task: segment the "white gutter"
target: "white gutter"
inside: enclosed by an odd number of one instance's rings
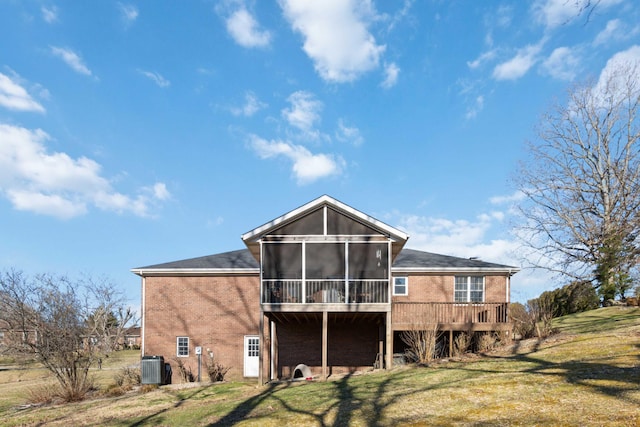
[[[520,269],[514,268],[479,267],[448,267],[444,268],[440,267],[414,267],[408,268],[398,267],[396,268],[392,267],[391,272],[394,273],[441,273],[463,272],[467,273],[471,272],[476,273],[506,273],[510,276],[520,271]]]
[[[198,268],[190,269],[160,268],[156,269],[151,268],[149,269],[132,269],[131,272],[142,277],[157,276],[193,276],[198,275],[202,276],[225,275],[259,274],[260,270],[259,268],[239,268],[235,269],[231,268],[225,269],[218,269],[208,268],[196,269]]]

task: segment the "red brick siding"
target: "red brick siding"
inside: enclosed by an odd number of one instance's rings
[[[406,302],[454,302],[454,293],[455,275],[418,274],[414,273],[409,274],[395,273],[394,277],[408,277],[408,296],[393,296],[391,301]],[[507,276],[497,275],[485,275],[485,302],[506,302],[506,296]]]
[[[259,280],[257,276],[232,276],[230,277],[149,277],[145,278],[144,302],[145,330],[144,355],[162,355],[172,366],[174,383],[180,380],[176,363],[176,337],[181,336],[188,336],[190,340],[189,357],[180,357],[185,365],[190,367],[193,373],[197,375],[197,357],[194,353],[195,346],[201,346],[205,358],[208,347],[213,352],[215,359],[225,366],[230,367],[229,377],[243,377],[243,357],[244,335],[259,335]],[[207,378],[203,370],[203,379]]]

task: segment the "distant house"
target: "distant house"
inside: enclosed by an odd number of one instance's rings
[[[132,269],[142,280],[142,355],[160,355],[173,365],[180,361],[195,372],[198,357],[213,358],[231,369],[229,375],[237,377],[257,377],[260,383],[279,378],[291,378],[298,363],[308,366],[313,375],[321,377],[373,367],[376,362],[384,368],[392,366],[394,353],[404,352],[401,331],[436,323],[449,345],[459,331],[509,331],[510,277],[520,269],[510,266],[413,250],[404,248],[409,235],[331,197],[325,195],[241,235],[246,249]]]
[[[123,348],[128,349],[139,348],[141,341],[141,328],[137,326],[133,326],[135,327],[130,327],[126,329],[123,333],[122,342],[121,344]]]

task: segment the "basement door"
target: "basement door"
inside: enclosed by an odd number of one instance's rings
[[[259,373],[259,350],[260,352],[259,337],[257,336],[244,336],[244,377],[258,377]]]

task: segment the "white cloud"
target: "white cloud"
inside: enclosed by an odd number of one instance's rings
[[[267,104],[259,100],[256,95],[251,92],[247,92],[245,95],[245,102],[244,106],[231,108],[231,114],[238,116],[244,116],[248,117],[252,116],[260,110],[266,108]]]
[[[319,179],[341,174],[345,162],[339,157],[329,154],[313,154],[305,147],[281,141],[269,141],[254,135],[250,135],[250,146],[260,158],[266,159],[283,156],[293,162],[292,171],[299,185],[309,184]]]
[[[632,65],[640,66],[640,45],[634,45],[627,49],[628,50],[621,51],[615,54],[610,58],[602,71],[600,78],[602,82],[605,78],[618,69],[627,65]]]
[[[613,100],[608,99],[610,95],[616,95],[615,90],[622,91],[618,94],[621,98],[629,95],[627,92],[627,79],[631,80],[636,88],[640,87],[640,45],[634,45],[628,49],[617,53],[610,58],[601,72],[597,83],[594,88],[594,95],[601,95],[603,103],[607,105]],[[628,73],[634,71],[633,75]]]
[[[478,114],[480,112],[484,109],[484,96],[480,95],[476,97],[475,101],[471,107],[469,107],[465,115],[466,119],[471,119],[475,118]]]
[[[496,205],[512,203],[518,202],[524,200],[526,196],[524,193],[518,190],[513,193],[514,194],[503,196],[495,196],[490,198],[490,203]]]
[[[555,49],[549,57],[543,62],[542,67],[548,74],[557,79],[562,80],[573,80],[577,74],[577,70],[580,64],[580,60],[570,48],[566,47],[560,47]]]
[[[400,69],[395,63],[385,64],[385,78],[381,84],[382,87],[386,89],[393,87],[397,82],[400,71]]]
[[[636,36],[640,33],[640,25],[637,25],[631,28],[620,20],[618,18],[607,22],[605,29],[600,32],[595,38],[593,42],[593,46],[598,46],[607,44],[613,41],[617,42],[619,41],[628,40]]]
[[[596,46],[601,45],[606,43],[610,40],[620,37],[619,32],[622,26],[620,19],[615,19],[607,22],[606,28],[598,34],[594,40],[593,45]]]
[[[158,203],[171,197],[164,183],[157,183],[148,189],[144,189],[136,196],[125,195],[114,190],[110,182],[101,175],[101,166],[95,161],[85,157],[74,159],[65,153],[58,152],[48,153],[46,143],[51,137],[41,130],[32,130],[12,125],[0,124],[0,191],[13,205],[17,209],[67,219],[86,213],[90,204],[104,210],[119,212],[129,212],[141,216],[149,216],[151,207]]]
[[[356,146],[362,145],[364,139],[360,133],[359,129],[355,127],[350,127],[345,124],[343,119],[339,119],[338,124],[338,129],[336,132],[336,137],[339,141],[343,142],[347,142],[351,143]]]
[[[298,91],[291,94],[287,99],[291,103],[291,108],[286,108],[282,110],[282,115],[290,125],[306,133],[311,132],[316,124],[320,121],[320,113],[323,107],[323,103],[315,98],[313,94],[305,91]]]
[[[500,212],[492,212],[487,214],[480,215],[473,220],[456,220],[407,214],[401,215],[398,221],[400,227],[410,235],[410,247],[422,250],[466,258],[471,257],[480,257],[487,262],[508,263],[514,264],[513,252],[518,247],[517,243],[509,239],[495,239],[487,240],[490,229],[499,225],[504,219],[504,214]]]
[[[483,53],[477,58],[473,61],[467,62],[467,66],[471,69],[475,69],[478,68],[485,63],[490,61],[494,59],[496,56],[497,50],[493,49]]]
[[[138,70],[139,73],[144,76],[151,80],[161,88],[165,88],[170,86],[171,82],[163,77],[163,76],[156,72],[152,72],[143,70]]]
[[[376,17],[370,0],[313,1],[301,0],[279,0],[286,18],[295,30],[301,33],[304,39],[303,50],[313,60],[315,69],[324,80],[339,83],[353,81],[363,74],[378,67],[381,56],[385,49],[385,45],[378,45],[374,37],[367,29],[368,23]]]
[[[496,25],[502,28],[506,28],[510,27],[513,19],[514,10],[513,6],[502,5],[498,7],[494,17],[493,18],[495,21]]]
[[[42,17],[44,21],[50,24],[56,22],[58,19],[58,10],[56,6],[47,7],[43,6],[41,8]]]
[[[533,12],[537,20],[548,28],[553,28],[567,23],[578,17],[584,13],[588,14],[592,10],[604,9],[617,4],[622,3],[623,0],[599,0],[594,2],[593,0],[537,0],[533,6]]]
[[[32,98],[26,90],[17,82],[8,76],[0,72],[0,105],[11,110],[44,113],[45,111],[43,106]]]
[[[68,200],[59,195],[54,194],[52,195],[26,190],[18,190],[10,189],[6,191],[9,200],[17,210],[26,211],[53,216],[62,219],[67,219],[85,214],[87,210],[85,202]]]
[[[118,3],[118,7],[120,11],[122,19],[127,26],[135,22],[138,17],[139,13],[138,9],[133,5],[128,4]]]
[[[507,61],[497,65],[494,69],[493,76],[496,80],[514,80],[524,76],[537,61],[537,57],[542,48],[543,42],[541,42],[535,45],[530,45],[518,50],[517,54],[514,57]]]
[[[82,60],[79,55],[70,49],[53,46],[50,46],[51,52],[56,56],[60,58],[70,67],[75,71],[80,73],[91,77],[92,73]]]
[[[477,257],[483,261],[519,267],[527,267],[521,263],[525,253],[518,238],[510,234],[505,226],[510,220],[510,211],[504,212],[495,210],[480,214],[471,219],[450,219],[418,215],[396,211],[385,216],[386,221],[407,232],[410,237],[406,247],[430,252],[465,258]],[[557,280],[553,280],[553,274],[543,270],[524,269],[513,276],[511,292],[512,301],[524,302],[539,295],[544,291],[557,287]],[[508,196],[498,196],[491,199],[494,204],[510,204],[521,199],[519,192]]]
[[[162,200],[163,201],[168,200],[172,197],[166,186],[166,184],[162,183],[155,183],[150,189],[152,192],[153,197],[158,200]]]
[[[226,26],[227,30],[234,40],[240,45],[248,48],[268,46],[271,40],[271,36],[270,32],[261,29],[259,24],[244,6],[242,6],[231,14],[226,20]]]
[[[403,7],[396,12],[390,17],[388,26],[386,31],[390,32],[394,30],[396,26],[397,26],[405,20],[409,14],[409,12],[415,0],[404,0]]]

